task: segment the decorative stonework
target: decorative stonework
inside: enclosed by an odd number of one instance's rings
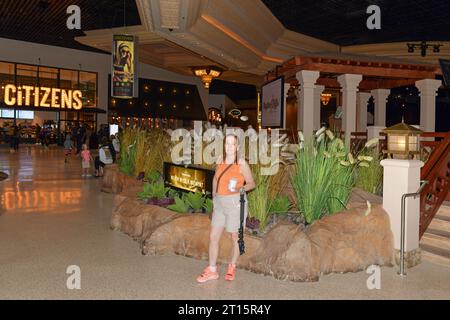
[[[284,220],[280,221],[261,238],[245,233],[246,253],[239,259],[238,267],[254,272],[292,281],[317,281],[321,274],[362,271],[370,265],[393,266],[393,236],[390,230],[389,217],[380,205],[374,205],[369,215],[364,214],[367,208],[363,205],[326,217],[314,223],[304,230],[294,223]],[[145,204],[136,198],[139,186],[122,188],[122,192],[114,197],[113,211],[110,228],[124,232],[140,243],[144,255],[176,254],[204,260],[208,260],[208,244],[210,225],[209,215],[200,214],[179,214],[161,207]],[[219,262],[224,264],[228,262],[231,245],[230,238],[226,236],[221,239]],[[118,191],[118,187],[108,186],[112,190]],[[124,182],[120,177],[114,181]]]
[[[404,253],[405,265],[404,263],[406,269],[411,268],[420,264],[422,260],[421,257],[421,250],[422,249],[418,248],[417,249],[407,252]],[[395,261],[396,265],[400,265],[400,252],[399,250],[395,250]]]

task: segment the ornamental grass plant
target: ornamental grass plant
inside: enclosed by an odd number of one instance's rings
[[[138,129],[128,128],[122,131],[119,141],[120,139],[120,154],[119,167],[120,171],[126,174],[130,175],[134,174],[135,166],[134,167],[135,153],[135,143],[138,131]]]
[[[261,174],[261,169],[259,165],[250,165],[253,177],[256,185],[255,189],[251,191],[248,195],[248,205],[249,217],[259,220],[259,226],[262,231],[267,223],[269,215],[269,209],[271,206],[271,200],[269,196],[268,197],[269,193],[271,176]]]
[[[144,172],[146,176],[152,172],[156,171],[162,174],[163,166],[164,161],[170,161],[170,153],[172,145],[170,135],[165,131],[161,129],[152,129],[146,130],[138,128],[126,128],[121,135],[121,155],[119,165],[121,171],[129,175],[138,175],[142,172]]]
[[[365,156],[372,157],[373,161],[369,162],[367,166],[359,166],[356,173],[356,181],[355,186],[362,189],[367,192],[379,195],[381,194],[383,173],[383,168],[380,163],[381,159],[381,155],[376,148],[365,152]]]
[[[296,156],[295,168],[294,173],[291,177],[291,182],[296,198],[296,204],[298,209],[305,219],[306,223],[310,224],[326,215],[329,215],[341,211],[345,209],[349,199],[351,191],[355,184],[356,173],[359,167],[367,167],[373,159],[369,156],[364,156],[362,153],[356,156],[349,152],[343,141],[335,136],[331,131],[323,129],[318,131],[314,137],[305,142],[303,135],[299,133],[301,147]],[[373,146],[374,141],[370,140],[361,152],[366,152]]]
[[[144,154],[145,156],[145,161],[143,165],[142,172],[148,173],[154,171],[163,172],[163,162],[171,162],[171,155],[172,143],[170,135],[165,131],[161,129],[154,128],[147,131],[147,140],[148,144]]]

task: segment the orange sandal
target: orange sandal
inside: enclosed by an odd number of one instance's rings
[[[225,277],[225,280],[229,281],[233,281],[235,279],[236,269],[232,264],[229,264],[228,267],[227,273]]]
[[[211,271],[209,265],[203,272],[200,276],[197,277],[197,282],[202,283],[206,282],[210,280],[217,280],[219,277],[218,271],[214,272]]]

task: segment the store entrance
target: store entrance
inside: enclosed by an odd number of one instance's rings
[[[9,145],[13,149],[15,144],[41,144],[46,146],[55,145],[62,145],[67,134],[71,134],[81,127],[89,132],[96,132],[98,129],[97,123],[98,119],[98,113],[106,113],[104,110],[93,108],[86,110],[67,112],[55,111],[45,108],[33,108],[39,111],[31,111],[27,109],[18,108],[10,110],[4,109],[0,109],[0,145]]]

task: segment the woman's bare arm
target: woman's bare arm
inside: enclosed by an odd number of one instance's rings
[[[239,161],[241,173],[243,174],[245,181],[244,190],[247,192],[253,190],[256,186],[250,167],[246,161],[244,160],[240,160],[242,161]]]
[[[217,186],[217,179],[216,174],[213,179],[212,194],[213,198],[214,196],[215,198]]]

